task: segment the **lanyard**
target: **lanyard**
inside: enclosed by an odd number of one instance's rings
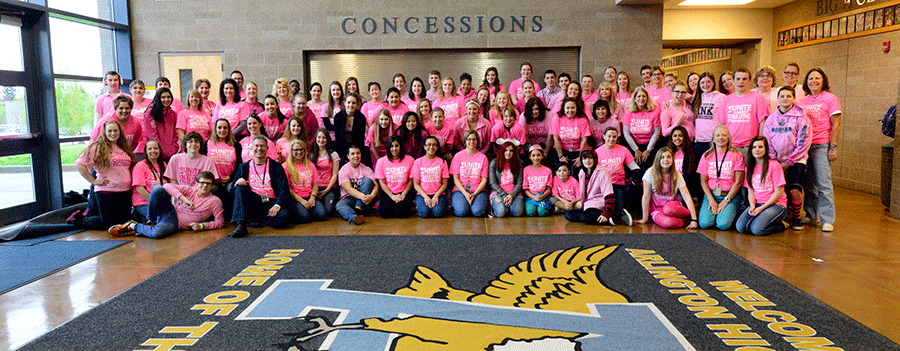
[[[266,179],[268,175],[264,170],[262,177],[260,174],[258,167],[260,165],[256,165],[251,159],[251,164],[256,177],[261,183],[259,185],[264,186]],[[267,159],[265,164],[264,165],[267,169],[268,167],[268,159]]]
[[[729,150],[726,150],[721,163],[719,161],[718,157],[717,150],[715,150],[715,158],[717,175],[717,179],[721,179],[721,171],[723,166]]]

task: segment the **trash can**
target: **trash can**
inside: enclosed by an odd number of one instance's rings
[[[881,168],[881,199],[883,204],[890,209],[891,197],[893,162],[894,146],[892,141],[882,147]]]

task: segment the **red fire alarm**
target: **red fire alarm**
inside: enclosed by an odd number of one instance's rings
[[[883,44],[883,51],[884,53],[888,53],[890,51],[891,43],[890,41],[884,41]]]

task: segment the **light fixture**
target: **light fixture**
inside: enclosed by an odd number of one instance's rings
[[[712,6],[735,5],[744,5],[754,1],[755,0],[687,0],[677,4],[680,6]]]

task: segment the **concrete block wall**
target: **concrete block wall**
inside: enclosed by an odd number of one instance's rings
[[[612,65],[636,74],[640,65],[659,63],[662,37],[662,5],[629,7],[617,6],[611,1],[536,1],[476,3],[432,1],[395,0],[391,1],[375,0],[334,1],[326,3],[307,1],[174,1],[134,0],[130,2],[136,76],[143,79],[154,79],[159,73],[159,54],[163,52],[221,52],[225,74],[237,68],[242,70],[246,79],[258,82],[262,88],[280,77],[303,79],[303,51],[334,50],[420,49],[445,48],[502,48],[578,46],[582,48],[581,73],[601,76],[605,67]],[[456,17],[457,25],[461,16],[486,16],[486,20],[494,15],[504,17],[509,27],[509,16],[542,16],[542,31],[535,33],[508,32],[460,33],[458,27],[455,33],[424,34],[426,16],[438,17],[438,28],[443,29],[443,17]],[[401,27],[403,19],[411,16],[420,18],[420,33],[408,34],[399,27],[397,33],[382,34],[381,18],[399,17]],[[373,18],[380,25],[373,35],[361,34],[360,22],[365,18]],[[357,33],[352,35],[343,34],[340,23],[347,17],[357,18]]]

